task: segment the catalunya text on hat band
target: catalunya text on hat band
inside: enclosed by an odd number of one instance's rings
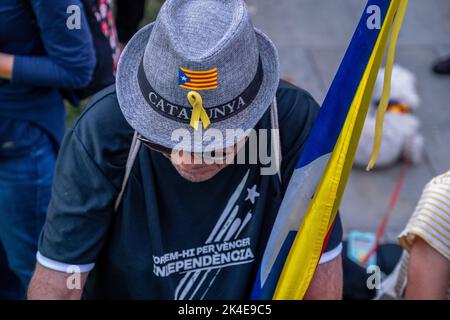
[[[189,123],[191,118],[192,111],[193,111],[192,107],[188,107],[177,105],[165,99],[151,86],[146,77],[143,65],[143,61],[140,62],[138,73],[138,79],[140,90],[148,105],[155,111],[167,118],[178,122]],[[226,103],[216,106],[211,107],[205,106],[205,108],[211,123],[219,122],[237,114],[242,111],[250,105],[256,97],[263,81],[264,74],[261,59],[259,59],[258,66],[255,76],[246,89],[238,96]]]

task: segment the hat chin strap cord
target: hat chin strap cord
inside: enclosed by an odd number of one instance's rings
[[[270,152],[274,155],[274,159],[276,166],[277,173],[280,183],[281,181],[281,165],[282,159],[281,144],[279,130],[278,111],[276,97],[274,97],[273,102],[270,108],[271,128],[271,142],[272,146],[271,147],[272,151]]]

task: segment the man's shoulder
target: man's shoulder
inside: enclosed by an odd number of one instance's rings
[[[128,137],[133,134],[133,130],[126,121],[122,113],[117,99],[115,85],[112,85],[99,92],[91,98],[86,108],[75,122],[73,126],[73,129],[79,137],[84,138],[86,135],[89,140],[93,139],[103,143]]]
[[[277,99],[278,107],[279,118],[285,120],[289,121],[289,119],[293,120],[297,119],[298,121],[298,116],[307,116],[309,113],[313,113],[315,118],[319,110],[319,106],[315,100],[310,93],[303,89],[291,83],[281,79],[276,95]],[[291,119],[293,115],[297,116]]]
[[[126,121],[120,109],[116,94],[115,85],[106,88],[93,96],[89,102],[87,107],[75,122],[72,129],[76,139],[80,141],[87,153],[98,163],[109,163],[120,167],[124,166],[131,144],[134,131]]]
[[[291,152],[298,152],[302,147],[312,128],[320,108],[316,101],[314,99],[307,91],[292,84],[286,81],[281,80],[276,94],[277,98],[278,114],[282,150],[284,155],[286,155]]]

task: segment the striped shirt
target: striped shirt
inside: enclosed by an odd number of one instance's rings
[[[450,261],[450,170],[445,173],[432,179],[425,187],[420,200],[411,218],[406,227],[399,236],[399,241],[403,248],[410,252],[413,243],[416,236],[420,237]],[[447,295],[450,300],[450,278]]]

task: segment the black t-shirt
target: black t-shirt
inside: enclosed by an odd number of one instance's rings
[[[84,291],[83,298],[182,299],[249,299],[262,254],[282,199],[299,154],[320,108],[307,92],[282,81],[277,93],[282,155],[281,183],[277,175],[260,175],[261,164],[229,165],[208,181],[197,183],[190,182],[179,175],[168,159],[156,152],[142,146],[135,162],[119,210],[114,212],[113,207],[124,177],[124,170],[134,130],[126,122],[120,110],[114,88],[109,88],[100,93],[65,136],[58,160],[47,220],[40,238],[38,260],[44,266],[61,271],[76,264],[81,272],[91,270]],[[342,240],[342,228],[338,217],[324,252],[336,251]],[[269,110],[256,127],[271,129]]]

